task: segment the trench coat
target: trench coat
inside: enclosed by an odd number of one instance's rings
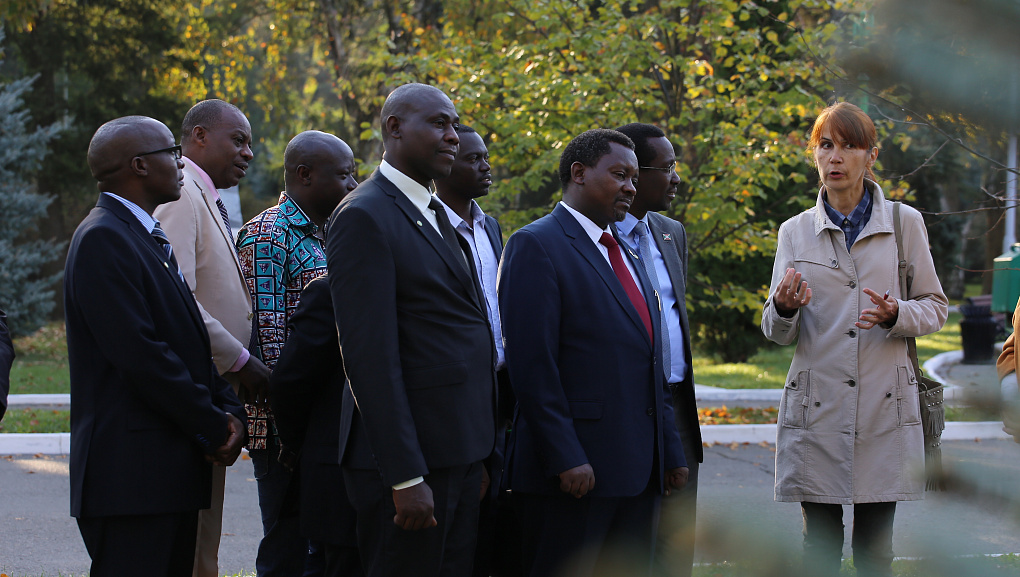
[[[923,499],[924,489],[924,450],[916,378],[909,358],[905,338],[922,336],[940,330],[948,316],[947,300],[936,274],[921,213],[905,205],[900,210],[909,291],[900,285],[893,222],[893,202],[887,202],[876,182],[864,181],[872,193],[872,216],[848,253],[843,231],[830,221],[824,209],[821,190],[815,206],[781,224],[769,295],[763,309],[761,329],[767,338],[783,346],[798,341],[780,404],[777,432],[775,497],[776,501],[845,504]],[[787,270],[794,267],[812,290],[812,300],[789,318],[780,317],[774,306],[773,295]],[[898,316],[893,325],[861,330],[854,325],[863,310],[875,307],[863,288],[898,299]]]

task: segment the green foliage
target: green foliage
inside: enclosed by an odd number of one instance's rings
[[[0,434],[7,433],[61,433],[70,431],[70,411],[66,410],[31,409],[12,409],[7,411],[0,423]]]
[[[45,320],[55,304],[53,286],[60,274],[44,274],[43,267],[57,259],[62,253],[63,244],[34,236],[38,221],[45,216],[47,207],[52,199],[35,191],[30,179],[32,173],[38,169],[47,152],[50,141],[65,128],[66,123],[58,122],[45,127],[30,128],[31,119],[24,107],[24,96],[36,78],[31,76],[0,85],[0,206],[4,206],[4,217],[0,221],[0,306],[8,313],[10,331],[15,336],[33,333]],[[0,44],[4,37],[0,29]]]

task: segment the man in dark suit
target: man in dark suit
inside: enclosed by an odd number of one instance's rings
[[[367,575],[469,575],[474,552],[483,459],[490,454],[495,440],[494,388],[495,348],[484,301],[474,273],[470,248],[453,229],[438,200],[434,201],[426,187],[432,179],[448,175],[458,153],[457,112],[449,98],[435,87],[410,83],[397,88],[388,96],[381,113],[385,154],[379,169],[341,202],[332,217],[326,245],[328,273],[351,400],[344,398],[340,438],[340,454],[349,496],[358,513],[358,544]]]
[[[559,171],[564,200],[548,215],[522,228],[510,238],[504,250],[499,287],[503,332],[511,383],[519,403],[509,461],[510,488],[518,504],[523,529],[525,570],[531,577],[558,574],[569,567],[570,574],[589,575],[606,544],[627,546],[635,574],[650,570],[660,496],[684,485],[687,472],[681,440],[675,425],[660,361],[656,294],[631,251],[621,251],[609,225],[623,218],[633,201],[638,167],[631,140],[618,132],[600,129],[579,134],[562,152]]]
[[[270,380],[269,398],[282,446],[281,461],[297,471],[299,485],[300,535],[315,543],[324,558],[323,575],[337,577],[354,577],[362,573],[356,538],[356,514],[348,499],[342,473],[336,458],[339,452],[338,439],[343,393],[346,381],[328,281],[324,275],[311,281],[302,292],[300,301],[289,320],[289,333]]]
[[[245,438],[244,409],[228,383],[221,378],[213,363],[209,339],[198,308],[166,238],[152,214],[157,205],[180,197],[182,173],[181,151],[167,126],[150,118],[135,116],[110,121],[98,129],[89,146],[88,163],[102,193],[95,207],[77,229],[71,241],[64,276],[65,309],[71,386],[70,504],[92,562],[91,576],[154,575],[191,576],[194,559],[198,510],[210,506],[212,464],[231,465],[238,456]]]
[[[490,325],[493,333],[497,356],[496,368],[500,423],[496,446],[486,465],[487,498],[482,500],[474,572],[477,577],[493,575],[514,575],[519,565],[518,539],[513,527],[515,522],[504,499],[502,479],[506,438],[515,403],[505,365],[497,295],[497,273],[503,246],[501,229],[496,219],[484,213],[475,200],[488,194],[492,181],[488,150],[481,136],[474,129],[462,124],[456,129],[460,140],[458,155],[449,176],[435,179],[436,195],[442,204],[453,227],[470,246],[474,260],[474,265],[485,300]]]
[[[2,419],[7,409],[7,399],[10,387],[10,372],[15,355],[13,345],[7,325],[5,312],[0,309],[0,419]]]
[[[634,200],[626,217],[615,225],[620,237],[639,257],[661,299],[661,337],[663,344],[663,371],[670,388],[677,425],[682,439],[689,470],[688,482],[677,495],[667,501],[660,530],[659,548],[660,559],[674,575],[689,576],[692,570],[695,539],[697,484],[699,464],[704,458],[694,390],[690,336],[685,299],[688,260],[685,228],[681,223],[657,213],[668,208],[675,197],[680,180],[675,170],[676,161],[673,146],[662,131],[653,125],[634,123],[616,129],[634,141],[640,176]]]

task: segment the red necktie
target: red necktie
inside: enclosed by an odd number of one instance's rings
[[[636,285],[624,261],[618,243],[610,233],[603,233],[598,242],[607,248],[610,262],[614,272],[645,326],[650,340],[654,343],[652,323],[645,299]]]

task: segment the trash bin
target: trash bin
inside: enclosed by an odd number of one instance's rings
[[[1020,242],[1011,246],[1008,251],[994,259],[992,300],[991,311],[998,313],[1012,313],[1015,308],[1020,297]]]
[[[963,350],[963,364],[985,364],[994,362],[997,356],[994,352],[994,346],[995,340],[1001,328],[998,322],[993,318],[991,306],[987,304],[966,304],[959,307],[961,313],[963,317],[960,322],[962,346]]]

